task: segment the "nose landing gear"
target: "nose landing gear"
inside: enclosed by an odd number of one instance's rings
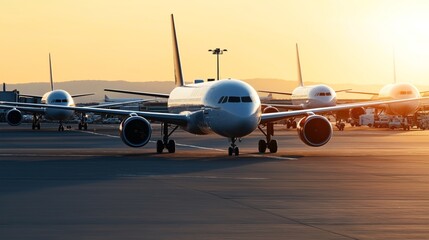
[[[239,154],[239,149],[236,145],[235,143],[237,139],[238,138],[231,138],[231,145],[228,149],[228,155],[231,156],[234,154],[236,156],[240,155]]]
[[[174,140],[169,139],[170,135],[179,127],[177,125],[169,134],[169,127],[168,123],[163,123],[162,126],[162,130],[163,140],[157,140],[156,145],[157,153],[162,153],[164,149],[167,149],[169,153],[174,153],[176,148],[176,145]]]
[[[270,150],[270,153],[276,153],[278,149],[278,145],[276,140],[270,138],[274,135],[274,124],[272,123],[267,123],[267,132],[265,133],[261,126],[258,126],[258,129],[265,135],[266,139],[266,140],[261,139],[258,143],[258,147],[259,153],[265,153],[267,148]]]

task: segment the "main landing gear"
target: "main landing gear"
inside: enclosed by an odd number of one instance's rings
[[[86,118],[84,113],[82,113],[79,124],[78,125],[78,129],[80,130],[84,129],[82,130],[87,130],[88,126],[87,121],[86,123]]]
[[[64,127],[62,123],[62,121],[60,121],[59,124],[58,131],[64,131]]]
[[[240,155],[239,154],[239,149],[236,145],[235,143],[237,139],[238,138],[231,138],[231,145],[228,149],[228,155],[231,156],[234,154],[236,156]]]
[[[258,129],[266,136],[266,140],[261,139],[258,143],[258,147],[259,153],[265,153],[267,148],[269,149],[270,153],[276,153],[278,149],[277,141],[270,138],[274,135],[274,124],[272,123],[267,123],[267,132],[265,133],[261,126],[258,126]]]
[[[176,125],[170,133],[169,132],[169,124],[167,123],[163,123],[162,126],[161,131],[161,135],[163,135],[163,140],[157,140],[156,144],[157,152],[158,153],[162,153],[164,149],[167,149],[169,153],[174,153],[175,151],[176,145],[174,140],[169,139],[169,138],[174,131],[179,127],[177,126]]]
[[[32,129],[33,130],[38,129],[36,130],[40,130],[40,116],[36,114],[33,114]]]

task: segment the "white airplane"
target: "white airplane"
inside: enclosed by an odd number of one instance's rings
[[[298,72],[299,86],[295,88],[292,92],[281,92],[261,90],[257,91],[266,93],[275,94],[290,95],[292,104],[277,104],[275,105],[267,104],[274,107],[277,106],[283,109],[292,109],[290,110],[305,109],[323,107],[335,106],[337,103],[336,92],[343,92],[349,90],[340,90],[336,91],[330,87],[324,84],[320,84],[314,85],[304,86],[301,69],[299,53],[298,44],[296,44],[297,64],[298,68]]]
[[[346,91],[349,93],[353,93],[371,95],[373,100],[392,100],[412,98],[419,98],[425,93],[429,91],[424,91],[420,92],[413,84],[404,82],[402,83],[396,83],[388,84],[382,87],[378,93],[365,92],[353,91]],[[383,104],[377,107],[377,109],[382,109],[387,115],[406,116],[411,115],[417,112],[417,111],[422,105],[418,102],[407,102],[403,103],[389,104],[390,105]]]
[[[6,112],[6,120],[10,126],[17,126],[22,122],[23,118],[23,112],[32,113],[33,117],[32,129],[40,129],[40,123],[42,116],[48,120],[59,121],[58,131],[64,131],[63,121],[70,119],[74,114],[74,110],[60,109],[45,108],[23,107],[14,107]],[[21,94],[20,96],[35,98],[41,99],[41,104],[48,104],[72,107],[76,106],[73,98],[86,96],[93,95],[93,93],[80,94],[74,95],[70,95],[67,91],[59,89],[55,90],[54,87],[52,71],[51,55],[49,54],[50,82],[51,87],[51,91],[47,92],[42,96],[29,95],[25,94]],[[87,129],[87,124],[83,118],[79,124],[79,129]],[[6,106],[5,106],[1,108],[11,108]]]
[[[315,147],[321,146],[327,143],[333,134],[332,125],[324,116],[315,114],[358,107],[374,106],[384,103],[395,103],[419,100],[413,99],[346,104],[339,106],[335,106],[283,112],[261,113],[261,103],[257,91],[248,84],[240,80],[230,79],[185,85],[183,78],[178,46],[173,15],[171,15],[174,54],[175,80],[176,86],[170,94],[123,91],[145,95],[148,94],[154,96],[168,98],[168,107],[169,113],[147,112],[85,107],[78,107],[24,103],[0,102],[0,104],[72,110],[82,112],[89,112],[128,116],[119,126],[121,140],[130,147],[142,147],[148,143],[152,134],[151,124],[148,120],[162,123],[162,139],[156,142],[157,153],[162,153],[165,148],[171,153],[175,152],[175,141],[169,138],[178,127],[192,134],[203,135],[213,133],[229,139],[231,144],[227,151],[229,155],[239,155],[239,149],[235,144],[237,140],[248,135],[259,128],[266,138],[260,140],[258,146],[259,152],[264,153],[267,148],[273,153],[277,152],[277,141],[271,138],[274,134],[273,122],[289,117],[306,116],[300,120],[297,128],[299,137],[305,144]],[[266,132],[260,127],[261,123],[268,126]]]

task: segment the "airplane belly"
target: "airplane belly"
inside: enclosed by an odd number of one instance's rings
[[[75,111],[69,110],[57,109],[47,108],[46,110],[45,117],[46,119],[51,120],[56,120],[61,121],[70,119],[73,116],[74,112]]]

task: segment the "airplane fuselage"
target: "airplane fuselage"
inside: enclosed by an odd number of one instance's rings
[[[303,109],[308,109],[312,108],[336,106],[336,92],[330,87],[321,83],[320,85],[304,86],[300,86],[294,89],[291,96],[292,104],[295,105],[301,105]]]
[[[41,100],[42,105],[43,104],[47,104],[73,107],[75,104],[73,99],[69,93],[63,90],[54,90],[44,94]],[[73,116],[74,112],[75,111],[69,110],[59,109],[47,108],[44,117],[49,120],[63,121],[69,119]]]
[[[248,135],[256,129],[260,121],[261,115],[261,105],[259,97],[256,91],[251,86],[244,82],[237,80],[229,79],[209,82],[193,84],[177,87],[171,92],[168,101],[168,106],[169,112],[174,113],[187,114],[189,120],[187,126],[182,127],[187,131],[194,134],[204,134],[215,133],[222,136],[230,138],[235,137],[242,137]]]
[[[421,98],[420,94],[417,88],[413,85],[409,83],[396,83],[394,84],[389,84],[384,86],[379,92],[378,99],[388,100],[392,100],[414,98]],[[415,101],[414,102],[398,103],[387,105],[385,107],[387,114],[391,115],[395,115],[406,116],[414,113],[419,109],[420,103]]]

